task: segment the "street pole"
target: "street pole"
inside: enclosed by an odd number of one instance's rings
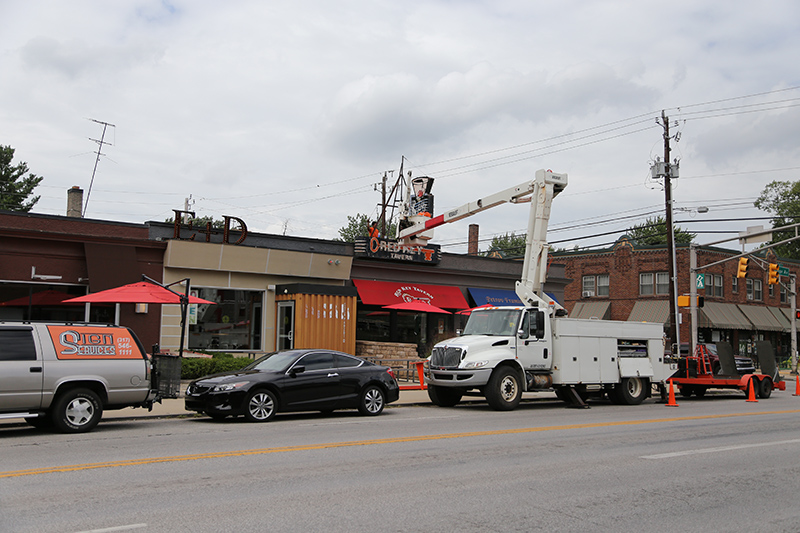
[[[691,343],[689,355],[694,355],[699,339],[698,338],[697,298],[697,256],[696,245],[690,242],[690,299]]]
[[[790,277],[790,292],[791,314],[791,370],[792,375],[798,375],[798,370],[797,338],[797,329],[796,284],[796,277],[793,273]]]
[[[668,232],[668,245],[669,265],[668,269],[670,309],[669,317],[670,329],[670,342],[676,346],[676,353],[680,355],[680,329],[678,324],[679,312],[677,301],[678,292],[676,270],[676,256],[673,221],[673,203],[671,193],[671,179],[669,121],[662,109],[661,119],[664,130],[664,161],[665,165],[664,180],[666,211],[666,228]]]

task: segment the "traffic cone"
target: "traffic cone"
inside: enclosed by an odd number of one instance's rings
[[[748,383],[748,388],[749,390],[747,402],[758,402],[758,401],[755,396],[756,379],[751,377],[751,378]]]
[[[673,380],[671,378],[669,381],[670,386],[669,389],[669,396],[668,403],[664,406],[671,407],[677,407],[679,406],[676,402],[674,390]]]
[[[796,378],[796,391],[793,396],[800,396],[800,376],[799,374]]]

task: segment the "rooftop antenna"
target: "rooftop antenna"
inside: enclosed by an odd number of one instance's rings
[[[81,217],[85,216],[94,179],[99,161],[101,155],[105,155],[101,151],[104,144],[106,145],[113,146],[111,143],[104,142],[104,138],[108,127],[110,126],[114,128],[116,127],[115,125],[105,122],[92,119],[88,119],[94,122],[103,125],[102,135],[100,140],[88,138],[98,144],[97,157],[95,162],[89,187],[86,195],[86,199]]]

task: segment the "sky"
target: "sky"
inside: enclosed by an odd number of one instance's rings
[[[353,215],[378,216],[383,175],[391,189],[401,173],[434,177],[435,214],[530,180],[539,168],[568,174],[569,185],[553,202],[548,239],[557,248],[610,245],[628,227],[665,213],[663,181],[650,179],[650,167],[664,152],[662,113],[668,118],[672,161],[679,160],[679,177],[673,180],[674,220],[701,244],[733,238],[748,227],[770,224],[753,204],[768,182],[800,180],[800,4],[794,0],[736,1],[633,1],[413,0],[179,1],[80,1],[0,0],[0,143],[16,149],[14,164],[25,160],[33,174],[44,177],[33,213],[66,215],[66,191],[74,185],[84,189],[85,218],[131,222],[164,221],[188,204],[199,216],[238,216],[253,231],[331,240]],[[494,235],[525,232],[529,210],[523,205],[503,205],[436,230],[433,240],[444,252],[465,253],[469,223],[479,224],[482,251]]]

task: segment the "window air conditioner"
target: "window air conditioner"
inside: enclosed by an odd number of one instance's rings
[[[586,298],[589,297],[594,297],[595,294],[594,291],[583,291],[582,293],[582,297]]]

